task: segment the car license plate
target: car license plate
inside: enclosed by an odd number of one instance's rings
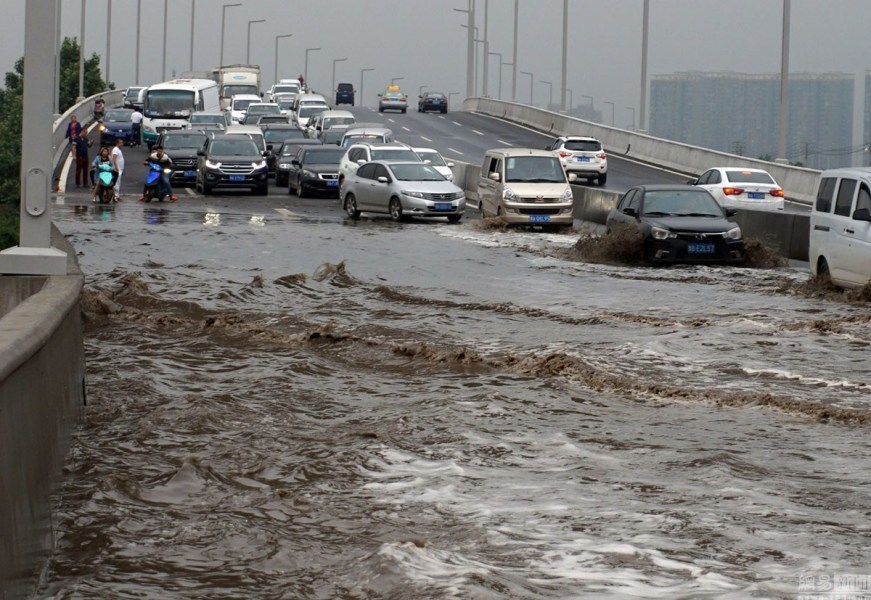
[[[529,215],[529,223],[548,223],[550,220],[550,215]]]
[[[747,195],[749,199],[760,200],[764,199],[765,195],[763,193],[753,192],[748,192],[748,194]]]
[[[196,177],[196,171],[191,170],[187,170],[183,172],[183,176],[187,178],[191,178]]]
[[[338,187],[338,180],[327,180],[326,183],[327,187]]]
[[[715,245],[712,243],[689,243],[687,249],[688,253],[695,254],[709,254],[714,253],[715,249]]]
[[[579,162],[590,162],[590,158],[588,157],[576,157],[576,161]]]
[[[241,182],[245,181],[245,176],[243,175],[230,175],[228,179],[232,182]]]
[[[449,203],[436,203],[433,208],[434,210],[439,211],[448,211],[452,209],[453,208],[451,204]]]

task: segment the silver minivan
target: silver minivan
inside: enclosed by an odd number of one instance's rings
[[[810,219],[809,252],[810,269],[814,275],[830,278],[831,282],[837,286],[847,288],[860,288],[871,282],[871,168],[843,168],[823,171]]]
[[[500,148],[486,151],[482,165],[477,188],[481,217],[500,217],[509,224],[571,226],[573,222],[573,195],[569,183],[577,180],[574,172],[567,176],[558,158],[553,152],[545,150],[514,148]]]

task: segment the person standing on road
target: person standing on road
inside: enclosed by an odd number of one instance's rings
[[[117,202],[120,198],[120,181],[123,174],[125,161],[122,149],[124,145],[123,139],[116,139],[116,143],[111,152],[111,155],[114,168],[117,173],[114,188],[114,201]]]
[[[89,140],[85,129],[80,129],[78,136],[75,139],[74,144],[71,150],[75,158],[76,163],[75,168],[75,184],[77,188],[88,188],[88,168],[89,164],[88,157],[88,149],[93,143]]]
[[[70,144],[75,144],[76,139],[79,135],[82,129],[81,123],[77,122],[77,118],[75,115],[71,115],[70,120],[66,132],[66,138]]]
[[[143,115],[139,108],[134,108],[134,111],[131,116],[133,139],[133,145],[137,145],[141,144],[141,123],[143,119]]]

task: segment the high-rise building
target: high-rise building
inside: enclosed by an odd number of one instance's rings
[[[655,136],[749,157],[771,159],[778,158],[778,140],[780,92],[780,74],[749,74],[730,72],[684,72],[651,77],[650,98],[650,134]],[[787,145],[787,159],[791,162],[818,169],[852,165],[857,149],[852,144],[854,75],[839,73],[809,74],[790,73]]]

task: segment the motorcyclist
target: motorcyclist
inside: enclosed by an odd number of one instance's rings
[[[98,97],[94,103],[94,114],[95,120],[99,121],[103,118],[105,106],[105,102],[102,97]]]
[[[117,179],[118,173],[112,160],[109,148],[105,146],[100,149],[98,156],[92,161],[89,175],[93,186],[93,200],[94,204],[98,201],[99,183],[97,179],[97,169],[102,165],[111,167],[113,175],[112,182],[113,187]],[[113,201],[117,201],[113,193]]]
[[[144,163],[146,165],[150,162],[154,162],[160,165],[162,169],[159,185],[165,194],[173,202],[177,200],[177,196],[173,192],[170,180],[170,174],[162,171],[167,169],[171,169],[173,165],[172,159],[164,153],[164,148],[160,145],[155,145],[152,152]],[[144,201],[145,197],[145,189],[139,199],[140,201]]]

